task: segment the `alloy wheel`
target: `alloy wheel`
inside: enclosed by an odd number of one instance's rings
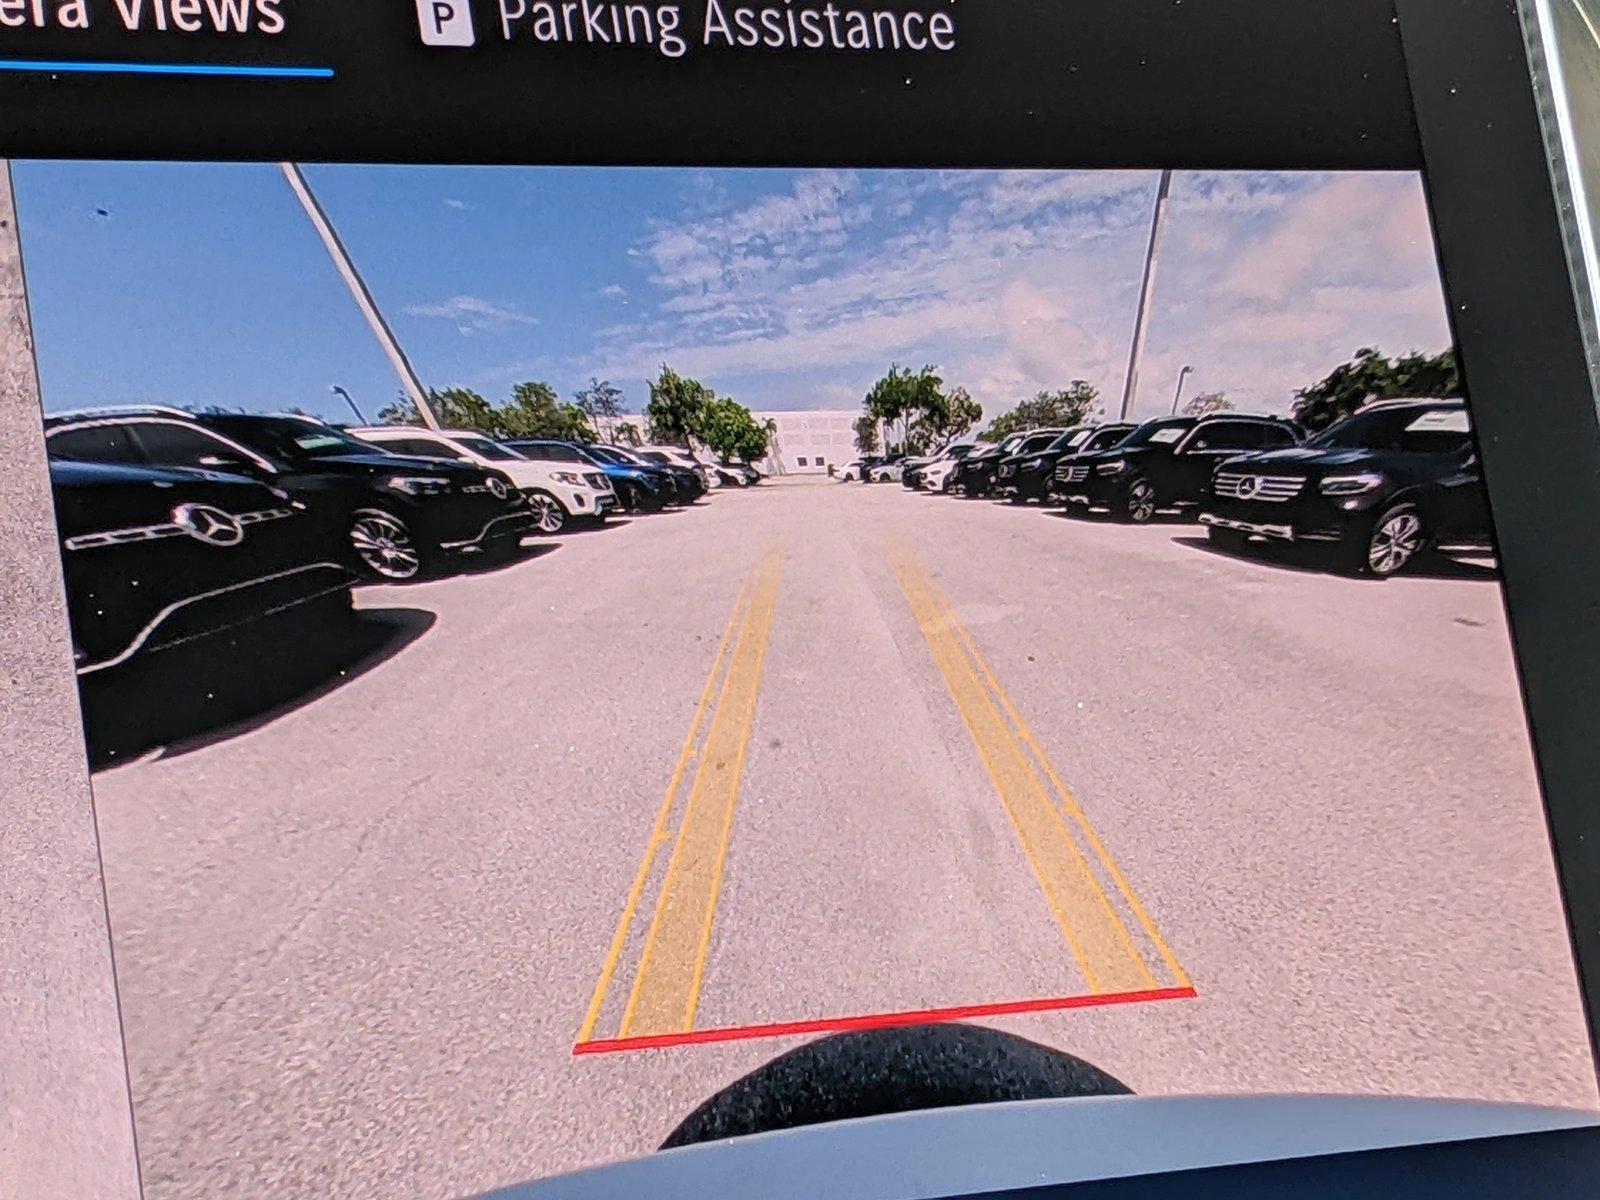
[[[1154,487],[1146,480],[1137,480],[1129,488],[1126,505],[1128,518],[1135,523],[1144,523],[1152,519],[1156,510],[1156,499]]]
[[[403,580],[415,577],[420,571],[421,559],[404,522],[391,514],[379,512],[364,512],[356,515],[348,533],[353,552],[367,568],[381,577],[394,580]]]
[[[1373,575],[1384,576],[1393,574],[1407,565],[1421,547],[1422,529],[1420,520],[1414,512],[1407,510],[1388,513],[1375,527],[1368,546],[1367,564]]]
[[[535,518],[536,527],[542,534],[557,534],[564,526],[566,519],[565,511],[554,497],[540,493],[529,496],[529,504]]]

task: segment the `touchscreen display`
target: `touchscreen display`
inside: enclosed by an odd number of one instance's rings
[[[647,1152],[716,1089],[804,1040],[836,1032],[966,1020],[1081,1056],[1142,1094],[1314,1092],[1444,1096],[1594,1107],[1596,1090],[1502,601],[1490,514],[1419,177],[1413,173],[377,166],[29,161],[13,169],[144,1184],[150,1197],[461,1195]]]

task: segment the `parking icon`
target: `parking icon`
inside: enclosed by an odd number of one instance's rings
[[[415,0],[423,44],[430,46],[468,47],[475,44],[475,32],[469,0]]]

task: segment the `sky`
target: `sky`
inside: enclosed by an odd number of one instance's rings
[[[426,385],[471,387],[498,401],[520,380],[545,379],[568,397],[592,378],[610,379],[636,412],[663,361],[756,410],[854,408],[889,364],[936,365],[948,384],[965,386],[992,417],[1039,390],[1090,380],[1114,411],[1121,397],[1157,173],[307,166],[307,176]],[[15,165],[19,218],[46,409],[130,402],[302,410],[349,419],[331,385],[346,387],[370,418],[400,386],[276,165],[27,163]],[[1240,410],[1285,412],[1294,394],[1365,345],[1393,353],[1444,350],[1450,338],[1420,181],[1413,173],[1175,173],[1133,415],[1167,412],[1181,366],[1193,366],[1184,395],[1223,390]]]

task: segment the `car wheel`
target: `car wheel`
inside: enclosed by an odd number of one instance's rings
[[[567,516],[565,509],[553,495],[542,491],[534,491],[528,494],[529,507],[534,517],[536,527],[541,534],[549,535],[559,533],[566,524]]]
[[[1214,547],[1232,554],[1241,554],[1246,550],[1248,536],[1242,531],[1221,526],[1212,525],[1208,527],[1208,539]]]
[[[348,537],[354,555],[363,568],[373,576],[394,581],[408,580],[420,575],[423,565],[421,551],[414,541],[408,526],[399,516],[383,509],[363,509],[353,515]]]
[[[1414,505],[1400,504],[1385,511],[1376,521],[1366,542],[1364,559],[1360,565],[1362,570],[1378,578],[1390,576],[1405,568],[1424,547],[1423,525]]]
[[[1149,523],[1156,514],[1156,492],[1154,487],[1147,479],[1137,478],[1129,483],[1125,493],[1123,514],[1128,521],[1137,524]]]

